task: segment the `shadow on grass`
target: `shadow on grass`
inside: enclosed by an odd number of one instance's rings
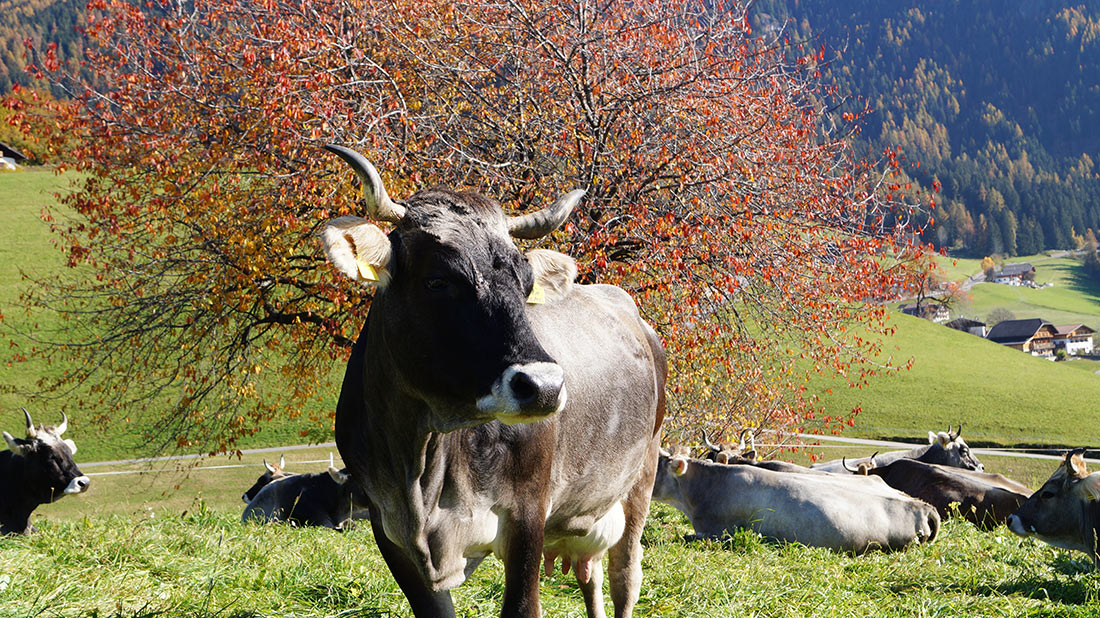
[[[1023,575],[1013,580],[992,584],[981,584],[970,586],[963,584],[953,584],[946,587],[967,594],[992,597],[1017,596],[1065,605],[1095,605],[1100,602],[1100,575],[1091,574],[1091,560],[1066,554],[1054,559],[1052,566],[1058,574],[1052,575]]]
[[[1096,303],[1100,303],[1100,282],[1096,281],[1088,276],[1083,267],[1079,263],[1068,267],[1065,277],[1065,284],[1067,288],[1080,294],[1092,302]]]

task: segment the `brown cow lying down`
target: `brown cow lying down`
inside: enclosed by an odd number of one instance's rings
[[[768,470],[749,465],[723,465],[663,452],[659,462],[652,498],[676,507],[687,515],[699,537],[718,538],[740,529],[751,529],[770,539],[856,553],[872,550],[899,550],[914,542],[931,542],[939,531],[940,517],[933,507],[889,487],[878,479],[849,475],[793,474]]]
[[[941,517],[947,517],[956,512],[982,529],[991,529],[1005,522],[1027,499],[1033,493],[1026,486],[1001,475],[925,463],[910,459],[900,459],[886,465],[870,467],[866,473],[881,478],[891,487],[933,505]],[[952,507],[957,504],[957,511]]]
[[[1034,536],[1047,543],[1061,548],[1083,551],[1093,560],[1094,568],[1100,567],[1100,559],[1097,548],[1100,537],[1100,472],[1088,474],[1084,458],[1085,449],[1079,448],[1066,453],[1064,461],[1045,484],[1008,518],[1007,527],[1014,533],[1021,536]]]

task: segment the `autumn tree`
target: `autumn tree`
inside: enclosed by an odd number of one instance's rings
[[[80,384],[84,402],[107,416],[146,405],[154,408],[156,444],[232,449],[236,438],[305,404],[323,425],[332,411],[309,402],[330,391],[369,306],[369,295],[333,276],[314,237],[326,219],[359,211],[350,173],[319,146],[334,142],[358,149],[375,162],[396,199],[436,182],[481,191],[514,212],[540,206],[567,189],[587,188],[584,202],[552,244],[579,259],[582,281],[616,283],[632,292],[670,350],[671,432],[707,426],[838,430],[852,415],[824,416],[807,381],[816,374],[841,374],[857,386],[888,365],[874,362],[879,334],[890,330],[883,301],[911,291],[924,254],[913,249],[915,207],[900,202],[894,151],[868,162],[853,150],[851,138],[863,109],[844,107],[820,81],[821,53],[791,44],[782,33],[754,36],[740,3],[681,0],[662,2],[369,2],[198,0],[186,5],[92,0],[88,59],[103,89],[69,80],[46,52],[35,65],[69,90],[58,123],[44,124],[25,113],[19,121],[45,141],[82,136],[65,159],[85,173],[64,202],[77,216],[55,226],[76,278],[30,289],[27,301],[68,316],[72,325],[41,349],[80,366],[54,389]]]

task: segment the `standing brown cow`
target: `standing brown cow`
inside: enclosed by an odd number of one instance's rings
[[[462,583],[488,554],[495,553],[504,564],[503,617],[540,616],[539,573],[544,555],[549,564],[559,557],[575,570],[590,616],[603,616],[601,557],[610,553],[610,589],[617,616],[630,616],[641,587],[641,534],[649,506],[664,411],[665,355],[655,332],[642,320],[631,297],[621,289],[604,285],[573,285],[576,267],[570,257],[547,251],[520,253],[510,237],[536,239],[559,227],[584,192],[567,193],[545,211],[506,218],[497,203],[481,195],[438,188],[418,192],[401,204],[390,199],[374,166],[352,150],[329,147],[351,165],[361,178],[366,209],[372,218],[394,224],[389,235],[366,220],[345,216],[330,222],[323,233],[326,255],[342,274],[375,290],[367,321],[352,352],[337,409],[336,437],[341,456],[368,497],[376,543],[417,617],[455,615],[448,590]]]

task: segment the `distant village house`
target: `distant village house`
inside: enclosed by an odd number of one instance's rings
[[[17,166],[25,162],[26,158],[21,152],[5,143],[0,142],[0,168],[10,170],[17,169]]]
[[[1035,275],[1035,268],[1029,263],[1016,263],[1014,264],[1006,264],[1002,268],[991,275],[991,280],[995,283],[1011,285],[1016,286],[1027,285],[1034,281]]]
[[[957,330],[963,331],[984,338],[986,337],[988,329],[985,323],[974,319],[960,317],[945,323],[945,326]]]
[[[1026,352],[1036,356],[1053,358],[1055,351],[1055,338],[1058,332],[1054,325],[1040,318],[1029,319],[1006,320],[994,325],[988,332],[987,339],[994,342]]]
[[[1087,355],[1092,353],[1094,348],[1093,341],[1095,330],[1082,324],[1064,325],[1056,327],[1056,333],[1054,341],[1056,348],[1063,348],[1068,355]]]
[[[923,303],[907,303],[900,306],[899,310],[908,315],[919,317],[938,323],[942,323],[947,322],[950,317],[950,313],[948,307],[942,303],[932,302],[927,302]]]

